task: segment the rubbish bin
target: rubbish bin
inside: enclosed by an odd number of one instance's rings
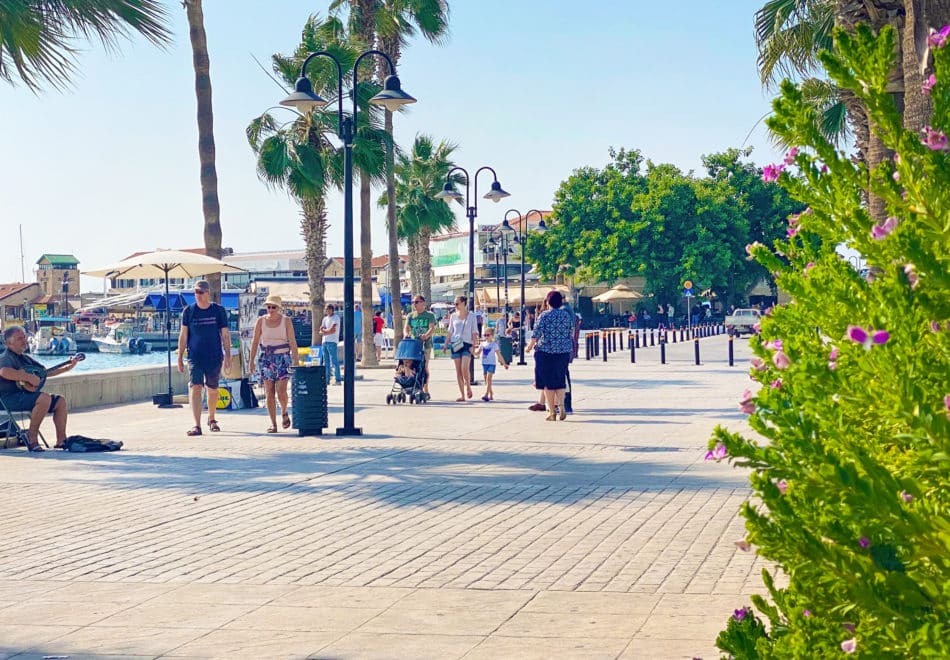
[[[511,337],[502,336],[497,338],[498,340],[500,351],[506,363],[510,364],[512,362],[513,354],[513,349]]]
[[[324,365],[294,368],[291,391],[292,395],[292,416],[293,428],[298,430],[298,436],[313,435],[322,435],[322,430],[328,427],[327,378],[327,370]]]

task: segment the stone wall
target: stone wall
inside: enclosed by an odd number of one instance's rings
[[[71,373],[49,379],[43,391],[66,396],[70,410],[122,403],[151,401],[153,394],[168,392],[167,365],[155,365],[141,367],[125,367],[103,371]],[[172,370],[172,387],[175,394],[184,394],[187,390],[188,372],[179,374],[174,364]]]

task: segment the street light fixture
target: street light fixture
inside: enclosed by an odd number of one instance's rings
[[[488,192],[483,198],[498,202],[503,198],[511,195],[503,190],[497,178],[497,174],[493,168],[486,166],[478,168],[473,178],[464,168],[456,166],[448,172],[442,191],[436,194],[435,198],[445,200],[455,200],[466,205],[466,214],[469,220],[469,301],[473,313],[475,304],[475,220],[477,216],[478,182],[478,177],[481,172],[487,170],[491,172],[494,179]],[[451,176],[457,171],[465,174],[465,195],[454,189]],[[474,373],[474,359],[470,363],[470,383],[476,384]],[[474,197],[470,197],[470,183],[474,183]]]
[[[525,268],[525,255],[529,231],[528,218],[532,213],[537,213],[540,219],[535,233],[544,233],[547,229],[542,212],[536,209],[532,209],[523,215],[514,208],[507,212],[502,226],[515,232],[514,241],[519,244],[521,249],[520,298],[520,329],[521,335],[519,339],[519,366],[525,366],[527,363],[525,359],[525,329],[527,325],[525,298],[526,297],[525,284],[526,275]],[[520,229],[515,229],[508,223],[508,213],[518,213]]]
[[[508,255],[511,250],[510,244],[514,240],[510,235],[515,232],[506,221],[491,231],[487,245],[483,252],[488,255],[493,253],[495,258],[496,303],[501,300],[500,285],[501,280],[499,258],[499,253],[503,254],[504,278],[504,312],[506,319],[510,312],[508,285]]]
[[[311,82],[306,76],[307,65],[317,57],[326,57],[333,61],[337,69],[338,134],[344,145],[344,366],[344,409],[343,426],[336,429],[337,436],[362,435],[362,429],[355,426],[355,367],[354,286],[353,195],[352,190],[353,150],[358,106],[357,101],[357,73],[359,65],[364,58],[370,56],[381,56],[387,61],[390,73],[385,79],[383,89],[369,100],[370,104],[382,106],[391,111],[396,111],[402,106],[417,100],[403,91],[392,60],[388,55],[378,50],[367,50],[358,56],[352,68],[352,87],[350,93],[353,103],[352,114],[345,116],[343,108],[343,89],[344,75],[341,63],[332,53],[325,51],[312,52],[304,61],[293,93],[279,103],[292,107],[305,114],[315,109],[327,106],[329,102],[315,93]]]

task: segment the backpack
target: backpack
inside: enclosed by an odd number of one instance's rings
[[[120,450],[123,445],[122,441],[99,440],[80,435],[73,435],[66,438],[64,445],[65,450],[72,452],[103,452],[116,451]]]

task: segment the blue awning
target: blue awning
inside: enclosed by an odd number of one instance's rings
[[[171,312],[180,311],[186,306],[193,304],[195,301],[193,290],[188,292],[174,292],[169,294]],[[165,294],[153,293],[149,294],[144,304],[148,306],[154,307],[156,311],[166,311]],[[226,309],[233,310],[237,310],[239,306],[239,292],[228,292],[222,293],[222,304]]]

